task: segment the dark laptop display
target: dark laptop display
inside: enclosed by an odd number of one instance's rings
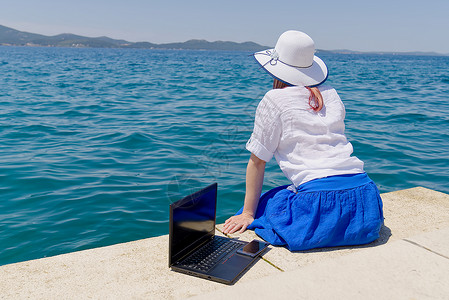
[[[185,255],[186,255],[189,249],[197,247],[214,236],[215,228],[216,206],[217,189],[215,183],[215,187],[210,187],[188,196],[172,205],[171,210],[172,214],[170,238],[171,245],[170,248],[170,263],[178,260]]]
[[[243,248],[248,242],[228,238],[215,235],[217,192],[217,184],[215,183],[170,205],[169,261],[169,265],[172,270],[220,282],[230,284],[257,259],[258,255],[251,255],[246,254]],[[265,250],[267,243],[259,242],[260,246],[260,250],[257,254]]]

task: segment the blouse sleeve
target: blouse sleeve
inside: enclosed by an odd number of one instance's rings
[[[278,146],[282,132],[282,127],[281,125],[279,108],[274,105],[267,93],[257,107],[256,112],[253,132],[246,145],[246,149],[261,159],[267,162],[271,159]]]

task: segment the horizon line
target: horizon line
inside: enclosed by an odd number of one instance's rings
[[[81,35],[69,32],[65,32],[53,35],[49,35],[33,32],[19,30],[11,27],[0,24],[0,26],[24,33],[35,34],[41,35],[47,37],[54,37],[62,35],[73,35],[81,37],[92,38],[108,38],[114,40],[122,40],[126,42],[134,44],[137,43],[147,43],[156,45],[160,46],[161,45],[184,43],[191,41],[204,41],[209,43],[224,42],[229,42],[238,44],[249,43],[254,43],[265,48],[266,46],[268,50],[275,47],[262,45],[256,42],[252,41],[237,42],[233,41],[225,40],[220,40],[210,41],[204,38],[193,38],[182,42],[178,41],[161,43],[157,43],[146,41],[142,41],[132,42],[125,39],[119,38],[113,38],[106,35],[94,36]],[[427,51],[413,50],[405,51],[383,50],[362,50],[340,49],[318,49],[317,47],[316,51],[326,51],[340,53],[345,54],[341,52],[352,52],[347,54],[388,54],[414,54],[412,53],[421,54],[436,54],[440,56],[449,56],[449,53],[445,53],[434,51]],[[0,44],[0,45],[5,46],[9,46],[4,44]]]

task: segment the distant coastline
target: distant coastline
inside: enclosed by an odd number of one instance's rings
[[[158,44],[147,42],[131,42],[124,40],[118,40],[103,36],[91,38],[73,34],[61,34],[53,36],[47,36],[39,34],[20,31],[15,29],[0,25],[0,45],[7,46],[53,47],[93,48],[116,48],[161,49],[204,50],[250,51],[252,52],[270,48],[265,46],[252,42],[246,42],[240,43],[225,41],[221,41],[209,42],[205,40],[190,40],[185,42],[175,43]]]
[[[184,42],[157,44],[149,42],[131,42],[124,40],[113,39],[105,36],[99,37],[88,37],[67,33],[57,35],[53,36],[49,36],[21,31],[8,27],[0,25],[0,46],[16,46],[39,47],[60,47],[83,48],[112,48],[145,49],[168,49],[191,50],[212,50],[235,51],[244,51],[253,52],[271,48],[270,46],[264,46],[250,41],[241,43],[226,41],[218,41],[210,42],[205,40],[195,39]],[[317,49],[318,53],[358,54],[389,55],[404,55],[445,56],[449,56],[449,54],[444,54],[433,52],[375,52],[366,52],[347,50],[323,50]]]

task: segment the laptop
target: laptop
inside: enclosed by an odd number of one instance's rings
[[[203,189],[188,196],[170,205],[169,252],[169,267],[175,271],[227,284],[233,284],[253,263],[267,247],[268,243],[258,241],[248,242],[215,235],[217,194],[217,182]]]

